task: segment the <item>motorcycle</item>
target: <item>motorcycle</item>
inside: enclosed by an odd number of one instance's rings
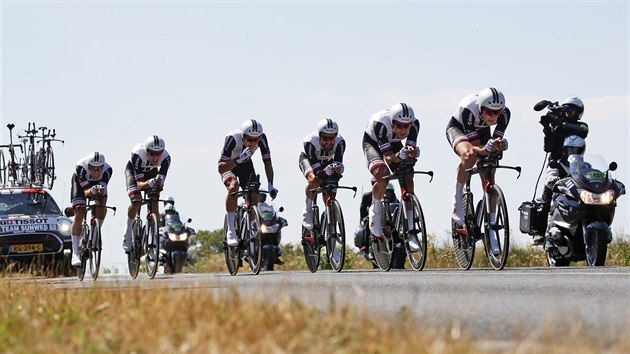
[[[160,237],[160,263],[164,268],[165,273],[181,273],[185,264],[188,262],[189,258],[188,250],[190,237],[194,235],[195,231],[181,222],[179,214],[165,215],[164,225]],[[187,224],[193,220],[189,218]]]
[[[568,157],[569,169],[569,176],[556,182],[553,189],[553,194],[546,234],[547,242],[545,248],[549,266],[568,266],[571,261],[579,261],[586,260],[587,266],[604,266],[607,254],[607,245],[612,242],[611,224],[613,220],[618,197],[625,194],[625,185],[611,177],[610,172],[617,170],[617,163],[611,162],[607,167],[603,158],[587,155],[588,160],[579,155],[572,155]]]
[[[369,221],[367,216],[362,219],[360,224],[355,231],[355,236],[354,243],[357,248],[362,249],[363,247],[362,253],[365,259],[369,261],[374,269],[378,268],[373,251],[369,243],[369,231],[366,233],[369,229],[368,224]],[[402,238],[397,233],[394,237],[394,248],[392,254],[392,269],[404,269],[407,256]],[[389,205],[390,213],[392,216],[392,220],[396,220],[397,214],[400,209],[400,202],[396,200],[396,202],[390,202]]]
[[[261,220],[262,244],[262,259],[263,269],[266,271],[274,271],[274,265],[280,265],[285,264],[279,258],[282,254],[282,249],[280,244],[281,240],[281,229],[287,226],[288,224],[287,220],[279,216],[273,206],[263,201],[259,203],[258,208]],[[277,212],[283,212],[284,208],[280,207]]]

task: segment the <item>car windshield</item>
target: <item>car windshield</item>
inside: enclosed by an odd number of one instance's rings
[[[61,211],[53,199],[48,194],[40,192],[24,192],[22,193],[7,193],[9,194],[0,193],[0,216],[11,215],[44,215],[51,214],[60,215]]]

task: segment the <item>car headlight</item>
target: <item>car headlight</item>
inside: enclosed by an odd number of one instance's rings
[[[614,201],[615,195],[613,190],[609,190],[601,194],[595,193],[590,192],[586,190],[580,190],[580,197],[582,201],[586,204],[595,205],[606,205],[611,203]]]
[[[60,233],[65,236],[70,236],[71,234],[72,223],[68,220],[62,219],[57,222],[57,228]]]

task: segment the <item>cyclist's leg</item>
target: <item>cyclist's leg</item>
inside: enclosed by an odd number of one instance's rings
[[[71,228],[72,242],[72,251],[73,249],[72,262],[72,266],[80,266],[81,262],[79,256],[79,247],[82,230],[82,224],[86,213],[85,200],[85,195],[83,190],[80,185],[78,177],[75,173],[72,178],[71,193],[71,201],[75,214]]]
[[[107,208],[103,207],[100,207],[95,209],[95,218],[100,220],[102,226],[102,222],[106,216],[107,212]],[[106,206],[107,204],[107,194],[100,199],[101,200],[96,200],[95,203],[98,206]]]
[[[381,221],[382,205],[382,199],[385,193],[387,181],[382,178],[390,173],[380,150],[371,143],[366,136],[364,136],[363,143],[363,149],[369,171],[373,176],[374,182],[372,186],[372,193],[373,197],[372,204],[369,209],[369,226],[372,232],[376,236],[383,236]]]
[[[127,192],[130,199],[130,204],[128,208],[126,227],[123,237],[123,248],[127,254],[131,247],[133,222],[141,206],[139,202],[141,199],[141,191],[137,184],[131,162],[128,162],[125,171],[127,187]]]
[[[222,174],[222,178],[223,182],[227,189],[227,193],[225,201],[226,214],[227,222],[226,241],[230,246],[234,246],[238,244],[238,240],[236,235],[235,224],[236,213],[237,205],[237,198],[229,194],[239,191],[239,185],[237,178],[231,170],[227,172]]]
[[[307,181],[307,184],[305,188],[305,206],[302,213],[303,218],[302,223],[303,227],[309,230],[311,230],[313,226],[313,217],[312,208],[313,202],[315,195],[311,190],[320,187],[321,182],[315,175],[312,167],[309,160],[304,152],[301,152],[299,160],[299,167]]]
[[[453,123],[448,126],[447,131],[447,135],[449,142],[460,159],[460,161],[457,167],[455,191],[453,197],[453,205],[452,220],[454,225],[461,228],[464,224],[464,213],[462,199],[465,186],[468,176],[466,169],[472,168],[477,161],[477,157],[473,150],[473,146],[479,146],[479,140],[475,140],[471,142],[466,140],[466,136],[463,132],[463,128]]]

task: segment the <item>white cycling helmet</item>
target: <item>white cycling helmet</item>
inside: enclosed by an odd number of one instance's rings
[[[252,137],[257,138],[255,137],[260,137],[263,133],[263,128],[261,124],[255,120],[251,119],[250,120],[246,120],[241,126],[241,131],[243,135]]]
[[[105,157],[104,155],[99,153],[100,152],[94,152],[89,155],[89,160],[88,164],[89,166],[100,167],[104,165],[105,163]]]
[[[583,155],[585,151],[586,145],[584,139],[576,135],[571,135],[566,137],[563,144],[563,150],[567,155],[571,155],[576,154]]]
[[[502,110],[505,106],[505,98],[503,93],[495,88],[490,87],[483,90],[479,93],[478,98],[478,104],[480,109],[484,107],[491,110]]]
[[[577,117],[578,121],[582,117],[584,110],[584,105],[582,100],[575,96],[573,96],[568,98],[563,101],[562,106],[567,106],[573,108],[574,112],[574,113]]]
[[[152,135],[152,136],[147,137],[144,144],[146,149],[148,150],[155,151],[159,151],[157,152],[163,151],[165,147],[165,143],[164,140],[156,135]]]
[[[389,111],[392,122],[397,121],[404,124],[411,123],[415,118],[413,109],[405,103],[397,103],[390,107]]]
[[[323,133],[328,134],[335,134],[335,136],[338,132],[338,124],[331,119],[324,119],[317,123],[317,130],[319,134]]]

